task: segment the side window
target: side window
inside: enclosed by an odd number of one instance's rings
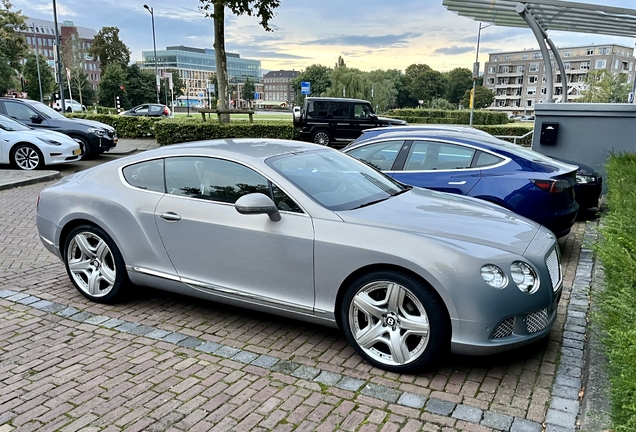
[[[354,118],[357,119],[364,119],[369,118],[371,113],[372,113],[371,108],[369,105],[365,104],[355,104],[354,107]]]
[[[157,105],[153,105],[151,106],[150,107],[150,112],[152,112],[154,113],[163,111],[163,108],[161,106]]]
[[[164,183],[164,164],[163,159],[158,159],[128,166],[123,169],[123,174],[126,181],[131,185],[141,189],[164,193],[165,192]]]
[[[331,118],[336,119],[350,119],[350,104],[346,102],[330,102],[330,113]]]
[[[478,151],[473,163],[473,167],[482,168],[492,166],[498,164],[504,160],[504,159],[489,153]]]
[[[308,104],[307,116],[311,118],[326,118],[328,114],[329,108],[329,103],[325,101],[313,101]]]
[[[303,213],[299,206],[286,194],[279,188],[276,185],[272,184],[272,190],[274,201],[276,205],[279,210],[297,213]]]
[[[347,153],[347,154],[365,162],[377,169],[386,171],[391,169],[399,152],[405,142],[401,140],[399,141],[384,141],[371,144],[355,149]]]
[[[405,165],[405,170],[444,170],[465,169],[470,168],[475,154],[475,150],[464,146],[452,144],[421,141],[415,141],[412,146]]]
[[[16,102],[8,101],[4,101],[5,107],[8,116],[23,122],[31,122],[31,117],[38,114],[33,110],[24,104]]]
[[[135,110],[135,113],[144,114],[148,112],[148,105],[144,105]]]

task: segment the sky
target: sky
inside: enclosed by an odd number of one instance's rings
[[[263,71],[278,70],[302,70],[313,64],[333,66],[341,55],[348,66],[368,71],[378,69],[404,69],[414,63],[424,63],[439,71],[447,71],[459,67],[473,68],[479,23],[449,11],[442,4],[442,0],[283,0],[270,24],[275,30],[267,33],[258,23],[258,18],[245,16],[237,17],[226,11],[226,50],[240,54],[242,58],[261,60]],[[153,49],[151,17],[142,0],[57,0],[58,21],[71,20],[76,25],[100,30],[103,26],[117,26],[120,30],[120,36],[132,52],[131,61],[141,60],[141,52]],[[154,8],[157,50],[176,44],[201,48],[213,48],[213,22],[199,11],[200,0],[147,0],[146,4]],[[488,53],[538,48],[537,42],[529,29],[497,27],[493,26],[482,30],[480,53],[482,68]],[[562,32],[552,32],[550,37],[558,47],[615,43],[632,47],[636,39]],[[53,20],[52,0],[12,0],[13,5],[29,17]],[[636,9],[635,0],[587,0],[588,3]]]

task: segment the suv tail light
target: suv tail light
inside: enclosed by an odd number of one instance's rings
[[[531,180],[532,183],[540,189],[546,192],[551,193],[559,193],[564,191],[571,187],[570,183],[566,180]]]
[[[167,116],[171,115],[170,114],[170,111],[168,107],[166,106],[164,106],[164,109],[163,114]]]

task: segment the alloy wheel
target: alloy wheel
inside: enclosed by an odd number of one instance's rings
[[[40,156],[36,150],[28,146],[24,146],[19,148],[15,151],[14,158],[15,163],[20,169],[25,170],[33,170],[37,168],[41,163]]]
[[[88,232],[80,232],[73,237],[69,243],[66,256],[69,272],[77,287],[91,298],[107,296],[115,286],[117,271],[113,254],[111,250],[105,241],[94,233]]]
[[[391,366],[408,364],[419,359],[428,346],[430,335],[430,325],[428,316],[422,302],[409,289],[398,283],[387,281],[375,281],[362,287],[355,295],[349,307],[349,325],[353,337],[364,353],[374,360],[382,364]]]
[[[330,144],[330,138],[327,132],[320,131],[315,134],[314,139],[314,143],[326,146]]]

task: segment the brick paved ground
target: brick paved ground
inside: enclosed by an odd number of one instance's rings
[[[547,340],[519,350],[496,356],[480,357],[449,356],[439,367],[414,375],[399,375],[372,368],[356,355],[339,331],[143,288],[127,302],[116,306],[90,303],[73,288],[61,263],[39,244],[34,221],[34,207],[43,184],[0,191],[0,292],[12,293],[0,301],[0,432],[12,430],[205,430],[412,430],[541,432],[551,400],[551,393],[562,345],[566,311],[581,246],[584,224],[578,223],[571,234],[560,241],[563,256],[565,288],[557,322]],[[117,326],[106,326],[110,318],[118,318]],[[152,336],[172,335],[160,341]],[[51,300],[60,307],[45,307]]]

